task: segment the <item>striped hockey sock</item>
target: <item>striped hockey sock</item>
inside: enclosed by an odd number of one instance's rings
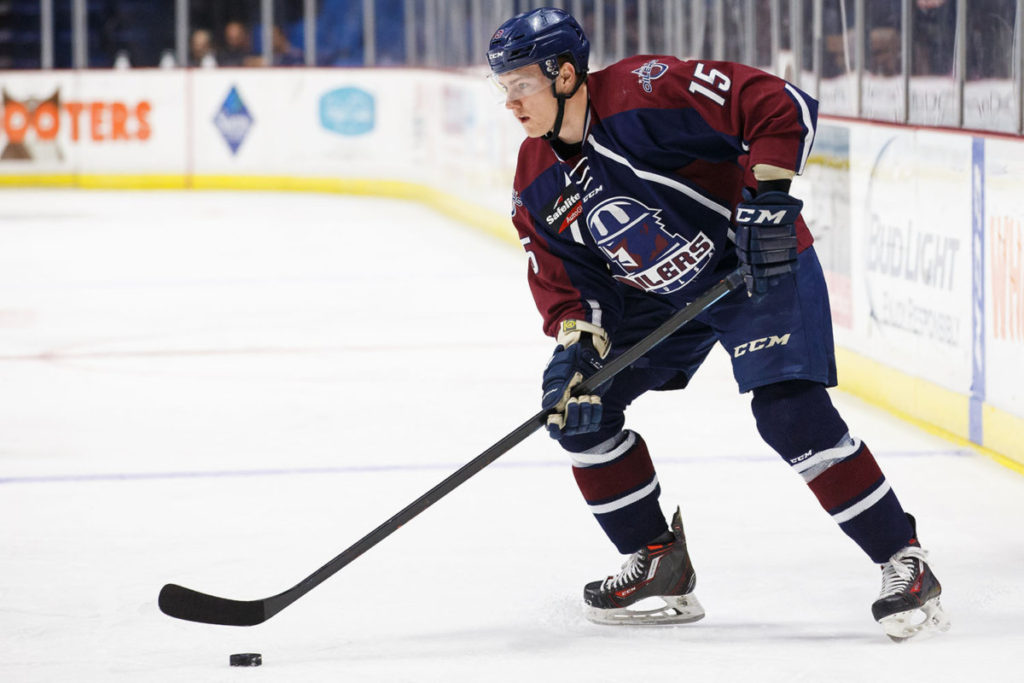
[[[646,444],[640,435],[629,430],[625,430],[595,447],[580,453],[572,453],[573,473],[581,492],[591,511],[609,538],[622,554],[634,553],[653,539],[666,532],[668,528],[659,504],[660,487]]]
[[[914,533],[897,498],[866,444],[846,434],[834,448],[804,455],[789,462],[803,478],[822,506],[839,525],[841,529],[863,549],[876,564],[886,563],[892,555],[910,542]]]

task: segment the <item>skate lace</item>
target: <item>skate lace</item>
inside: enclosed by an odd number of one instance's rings
[[[918,570],[917,562],[924,562],[927,556],[926,552],[919,547],[909,546],[893,555],[888,562],[882,565],[882,586],[879,598],[881,598],[901,593],[915,580]]]
[[[615,576],[607,578],[604,583],[604,587],[609,590],[613,590],[632,582],[639,578],[645,569],[646,561],[646,556],[641,550],[632,555],[622,566],[619,573]]]

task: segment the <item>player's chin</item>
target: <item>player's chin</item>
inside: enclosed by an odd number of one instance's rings
[[[534,138],[543,136],[547,131],[542,129],[543,127],[538,125],[535,119],[528,117],[524,117],[519,120],[528,137]]]

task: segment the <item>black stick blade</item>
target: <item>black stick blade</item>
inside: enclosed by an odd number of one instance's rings
[[[161,611],[169,616],[189,621],[212,624],[236,626],[250,626],[262,623],[268,618],[264,600],[240,601],[216,597],[173,584],[166,584],[159,594],[158,604]]]

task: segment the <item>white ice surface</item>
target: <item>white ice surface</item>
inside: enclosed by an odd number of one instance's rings
[[[157,611],[156,593],[168,581],[239,600],[266,597],[290,587],[532,415],[538,407],[540,369],[551,351],[525,285],[523,254],[410,203],[294,194],[140,193],[7,190],[0,200],[0,681],[448,681],[1023,681],[1020,650],[1024,643],[1024,478],[980,455],[919,431],[840,392],[832,394],[848,422],[872,447],[905,506],[919,517],[919,531],[941,581],[954,628],[938,638],[895,645],[869,616],[880,573],[823,513],[801,480],[759,441],[744,397],[736,394],[724,352],[715,352],[688,391],[646,396],[631,409],[630,425],[645,435],[656,461],[666,510],[681,503],[707,619],[670,628],[596,626],[581,618],[581,585],[617,570],[621,561],[581,502],[564,455],[544,434],[536,434],[318,588],[263,625],[246,629],[174,621]],[[227,657],[233,652],[261,652],[265,663],[260,669],[231,669]]]

